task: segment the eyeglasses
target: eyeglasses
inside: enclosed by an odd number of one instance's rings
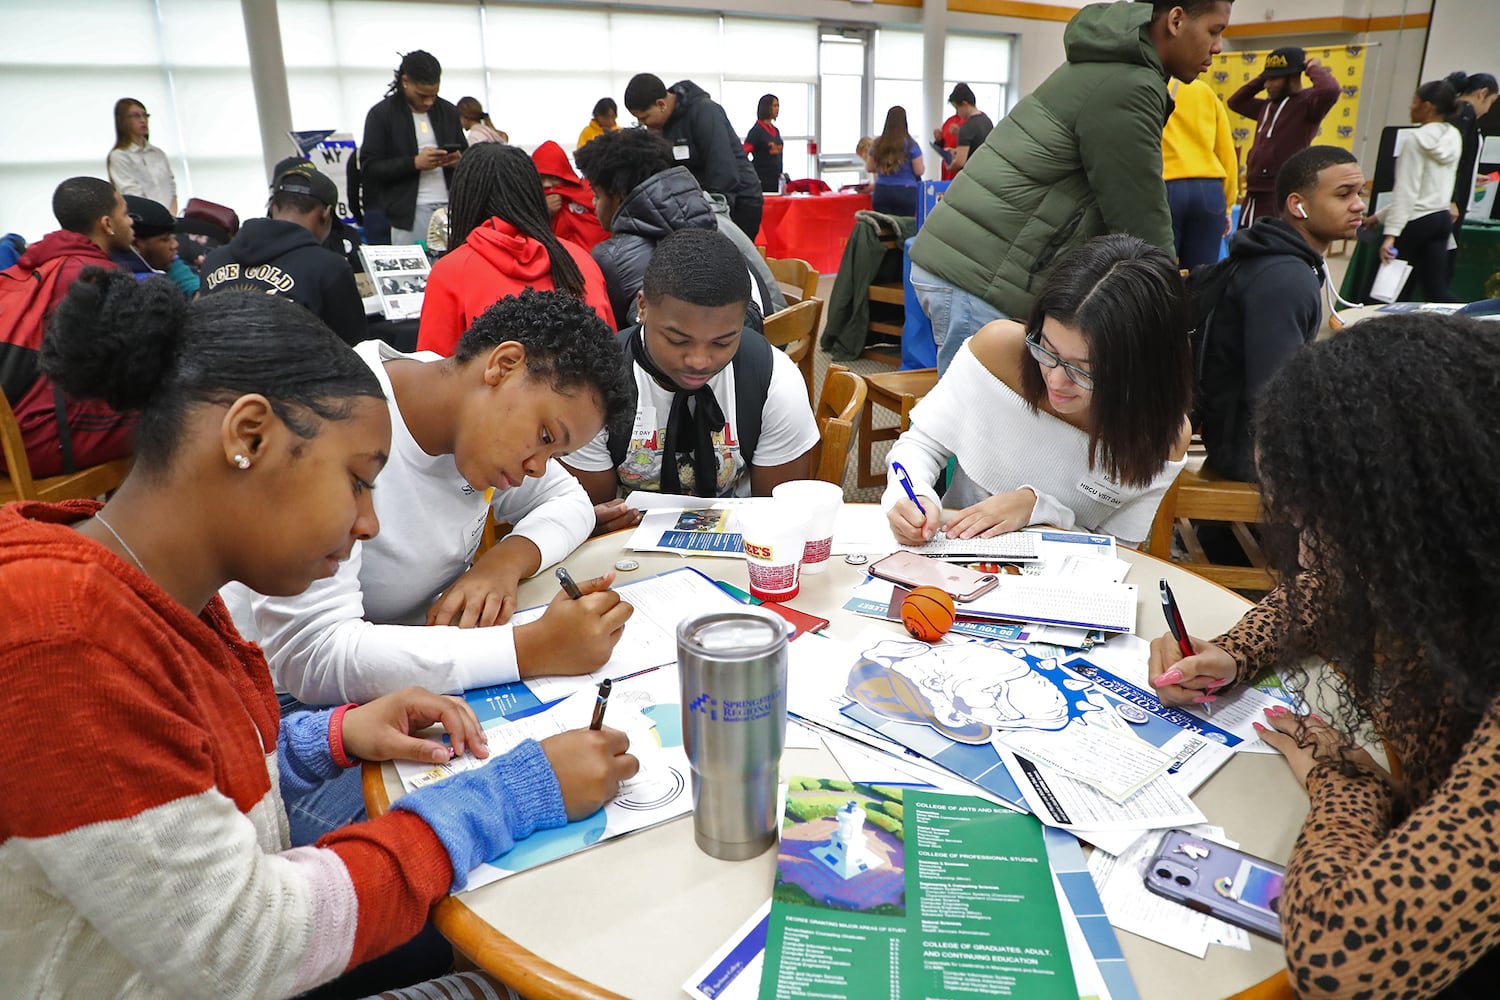
[[[1070,363],[1065,362],[1054,352],[1041,344],[1042,333],[1039,329],[1028,333],[1026,337],[1026,343],[1034,360],[1039,364],[1049,369],[1061,366],[1071,381],[1082,389],[1092,390],[1094,383],[1091,373]]]

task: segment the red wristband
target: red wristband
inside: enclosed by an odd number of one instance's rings
[[[344,769],[349,769],[360,763],[359,759],[348,756],[343,739],[343,719],[349,709],[357,707],[356,703],[349,703],[333,709],[330,717],[328,732],[328,738],[332,759],[337,766]]]

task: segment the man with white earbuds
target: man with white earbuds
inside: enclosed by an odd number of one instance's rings
[[[1322,325],[1322,287],[1326,277],[1323,257],[1334,240],[1354,238],[1366,207],[1360,195],[1365,181],[1355,156],[1340,147],[1312,146],[1289,157],[1277,175],[1276,200],[1279,216],[1263,216],[1231,237],[1227,262],[1218,266],[1232,268],[1204,332],[1198,358],[1198,421],[1207,453],[1205,465],[1214,473],[1237,480],[1255,481],[1252,432],[1255,402],[1265,384],[1300,347],[1314,339]]]

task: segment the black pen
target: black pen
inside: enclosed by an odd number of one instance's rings
[[[1179,645],[1179,650],[1185,658],[1195,655],[1188,631],[1183,620],[1175,598],[1167,581],[1163,577],[1160,581],[1160,593],[1164,616],[1170,632]],[[1213,714],[1210,702],[1202,702],[1201,706],[1206,716]]]
[[[601,730],[612,686],[612,681],[606,677],[599,685],[596,703],[589,728],[594,731]]]
[[[580,599],[583,595],[576,583],[564,566],[558,566],[555,571],[555,575],[564,591],[568,594],[571,599],[576,600]]]

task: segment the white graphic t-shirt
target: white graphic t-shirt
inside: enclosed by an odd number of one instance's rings
[[[765,468],[784,464],[806,453],[818,439],[817,427],[807,399],[806,386],[796,366],[780,350],[773,350],[772,373],[762,414],[762,427],[754,452],[754,464]],[[620,482],[630,491],[661,492],[660,481],[667,422],[675,394],[663,389],[639,365],[632,367],[639,399],[625,456],[617,470]],[[751,496],[751,483],[739,445],[734,377],[732,364],[717,374],[708,383],[725,416],[724,428],[713,432],[718,476],[713,495],[717,497]],[[581,471],[597,472],[612,469],[606,430],[564,459],[566,464]],[[691,456],[679,455],[679,475],[683,493],[694,493],[695,475]],[[682,444],[689,445],[695,441],[694,425],[688,422],[679,432]]]

